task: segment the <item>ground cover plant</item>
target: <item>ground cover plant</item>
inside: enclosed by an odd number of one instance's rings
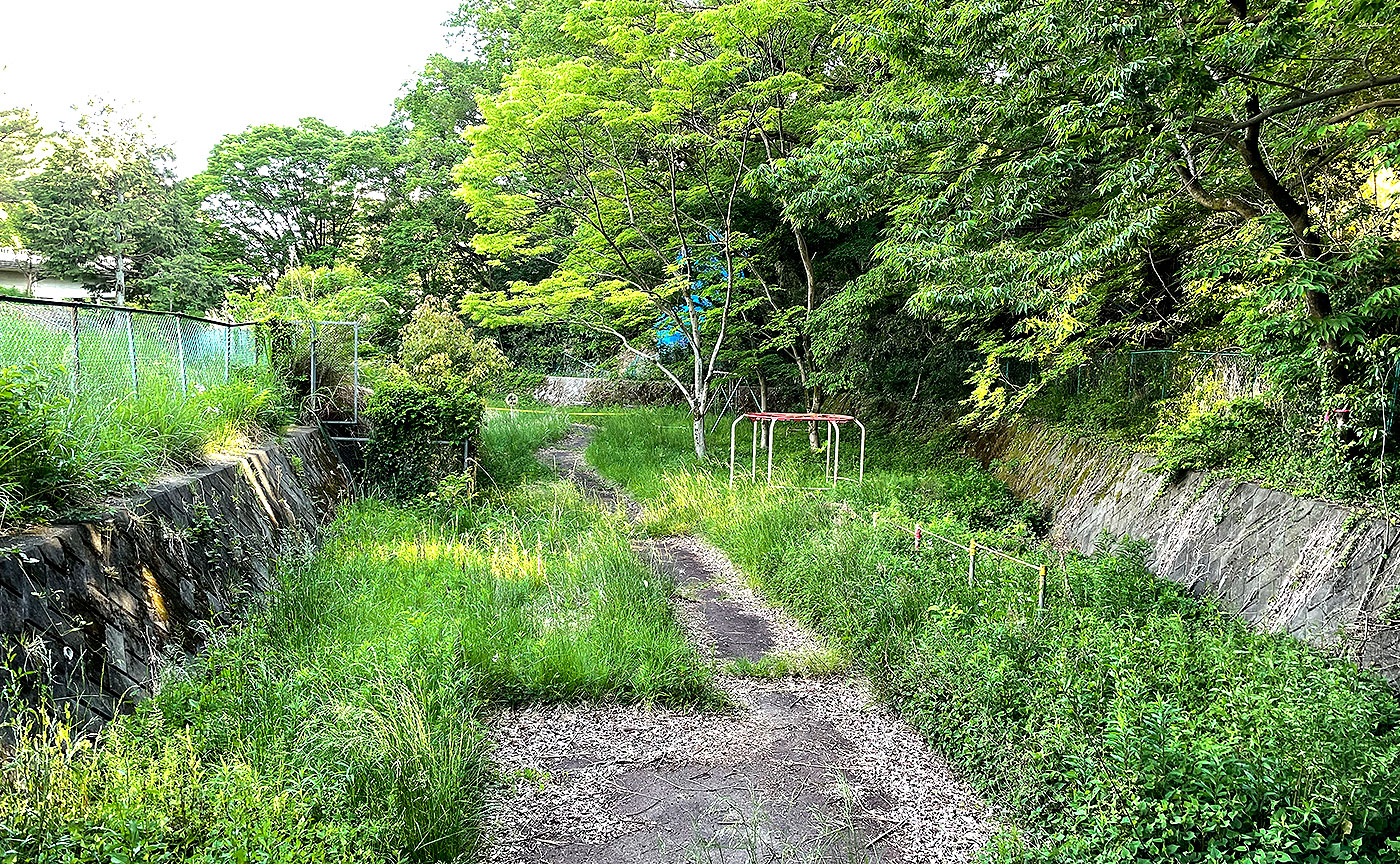
[[[607,699],[685,705],[713,701],[709,668],[688,644],[670,612],[667,590],[632,554],[622,520],[587,502],[569,482],[530,473],[524,486],[498,485],[469,500],[420,499],[403,506],[368,498],[348,506],[328,529],[321,549],[279,566],[277,588],[244,626],[216,634],[211,649],[187,670],[167,670],[158,694],[92,740],[78,736],[60,719],[11,707],[6,732],[14,742],[0,766],[0,862],[469,861],[476,849],[483,788],[493,775],[479,717],[490,705],[531,700]],[[564,431],[560,420],[545,414],[514,427],[508,418],[488,423],[483,437],[485,462],[525,477],[516,457]]]
[[[109,394],[72,390],[31,367],[0,367],[0,530],[21,522],[66,515],[96,505],[113,493],[137,487],[162,474],[190,469],[202,464],[207,455],[236,449],[266,435],[278,433],[292,420],[283,384],[264,369],[237,370],[229,383],[194,389],[184,396],[176,388],[148,387],[137,393]]]
[[[1382,681],[1283,637],[1265,635],[1147,573],[1140,548],[1113,548],[1093,557],[1062,556],[1038,543],[1026,516],[996,479],[958,460],[930,458],[916,471],[894,460],[867,468],[866,483],[835,494],[794,492],[741,482],[731,492],[722,466],[696,463],[671,412],[653,410],[607,419],[588,450],[589,461],[647,503],[653,531],[696,530],[718,545],[764,592],[840,646],[967,779],[1004,807],[1006,829],[986,854],[996,861],[1201,861],[1304,862],[1400,861],[1400,704]],[[870,511],[965,542],[969,538],[1053,565],[1046,612],[1036,615],[1035,573],[983,556],[970,589],[965,552],[934,542],[915,554],[910,537],[883,524],[872,528]],[[822,466],[796,434],[778,453],[784,479],[810,485]]]

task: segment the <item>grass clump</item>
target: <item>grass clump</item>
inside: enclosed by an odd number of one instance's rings
[[[662,584],[632,555],[623,522],[588,503],[571,484],[555,479],[494,491],[456,506],[364,499],[347,507],[326,530],[320,551],[281,563],[277,588],[242,628],[218,632],[196,665],[166,669],[158,694],[108,726],[97,740],[77,736],[67,722],[31,709],[12,709],[6,734],[12,743],[0,768],[0,862],[468,861],[478,852],[483,788],[493,775],[480,712],[491,704],[559,700],[612,700],[690,705],[717,702],[710,669],[684,638],[667,602],[668,584]],[[503,429],[498,419],[487,426],[485,460],[499,441],[518,449],[553,435],[558,427],[534,421],[525,429]]]
[[[740,677],[765,678],[808,677],[823,677],[837,674],[847,669],[850,661],[835,648],[824,647],[804,652],[786,652],[765,654],[757,660],[738,658],[727,663],[723,670],[728,674]]]
[[[186,396],[173,387],[146,387],[135,393],[104,394],[92,392],[75,393],[31,369],[0,367],[0,530],[12,524],[64,516],[96,505],[111,494],[141,485],[160,475],[197,467],[209,454],[237,448],[267,433],[278,432],[292,420],[284,385],[266,370],[239,370],[230,382],[206,388],[193,387]]]
[[[862,515],[873,509],[963,542],[968,538],[1053,565],[1046,613],[1037,615],[1035,573],[991,557],[979,559],[977,584],[968,587],[966,552],[934,542],[916,554],[907,535],[834,506],[834,493],[799,493],[746,483],[727,489],[727,466],[697,465],[652,412],[609,421],[588,452],[595,465],[642,497],[673,526],[693,526],[721,548],[775,600],[840,647],[983,794],[1006,805],[1010,825],[986,854],[996,861],[1331,862],[1400,861],[1400,703],[1381,679],[1325,657],[1289,638],[1263,634],[1147,571],[1139,548],[1123,547],[1065,561],[1038,546],[1033,528],[993,477],[957,461],[915,471],[868,467],[865,485],[840,490],[844,501]],[[780,450],[785,479],[813,476],[810,455]]]

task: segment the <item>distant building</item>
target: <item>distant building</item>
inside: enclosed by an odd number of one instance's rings
[[[0,246],[0,289],[13,291],[40,299],[59,300],[85,300],[91,297],[91,290],[82,283],[62,278],[40,278],[43,257],[25,250]]]

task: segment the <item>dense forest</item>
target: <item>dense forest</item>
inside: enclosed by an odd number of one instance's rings
[[[845,403],[984,429],[1024,416],[1154,446],[1165,469],[1222,468],[1301,491],[1350,498],[1383,498],[1400,346],[1400,10],[1393,1],[1199,0],[1109,6],[1065,0],[921,3],[728,0],[695,5],[635,0],[467,0],[448,24],[466,60],[432,56],[381,128],[347,133],[314,119],[229,133],[197,176],[177,180],[154,133],[98,104],[78,127],[49,135],[22,109],[0,115],[0,205],[6,239],[45,255],[50,274],[80,278],[117,294],[115,261],[125,261],[119,299],[160,308],[259,315],[295,308],[360,310],[392,337],[423,298],[432,296],[487,331],[519,367],[549,373],[580,361],[668,378],[697,418],[716,408],[716,375],[731,372],[804,408]],[[1218,387],[1222,363],[1249,383]]]

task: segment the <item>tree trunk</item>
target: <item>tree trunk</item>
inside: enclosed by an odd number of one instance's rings
[[[818,452],[821,448],[822,444],[819,439],[818,434],[818,424],[814,421],[808,423],[808,435],[810,448],[812,452]],[[820,407],[820,395],[817,387],[812,387],[809,392],[808,401],[808,409],[809,413],[816,413]]]
[[[703,409],[698,410],[692,407],[693,442],[697,459],[703,462],[706,457],[706,439],[705,424],[706,418]]]

